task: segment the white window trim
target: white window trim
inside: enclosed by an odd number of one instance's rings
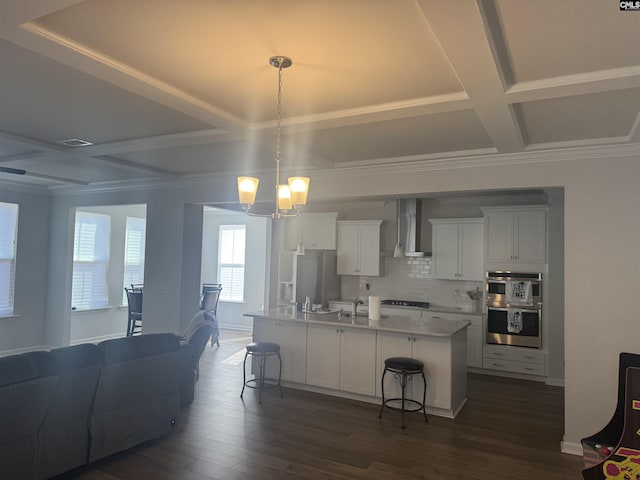
[[[217,274],[218,282],[222,283],[222,290],[219,301],[223,303],[244,304],[246,292],[245,286],[246,276],[246,235],[247,229],[245,224],[226,224],[219,226]],[[223,243],[222,238],[224,233],[230,231],[242,231],[244,234],[244,249],[242,257],[242,263],[222,263],[222,253]],[[242,287],[241,298],[229,298],[234,292],[232,285],[225,285],[222,278],[222,268],[242,268]]]
[[[108,276],[110,257],[111,229],[111,216],[105,214],[76,210],[74,234],[73,261],[73,276],[86,272],[91,272],[91,269],[82,269],[81,266],[102,266],[102,269],[96,268],[97,271],[104,271],[104,278],[100,278],[104,284],[104,291],[95,290],[91,288],[88,299],[83,298],[80,305],[73,305],[73,299],[74,295],[72,278],[72,311],[81,312],[109,308],[109,289]],[[82,253],[87,254],[80,249],[80,245],[75,243],[79,240],[78,235],[78,225],[85,224],[91,225],[92,219],[96,226],[96,231],[93,239],[94,243],[91,248],[91,259],[77,259]],[[97,301],[101,292],[104,296],[104,304]],[[106,232],[97,232],[100,227],[104,228]],[[99,238],[100,233],[105,234],[106,238]]]
[[[13,233],[13,239],[5,236],[10,253],[6,258],[2,257],[2,263],[9,265],[9,276],[6,293],[6,297],[7,303],[0,314],[0,318],[4,318],[15,317],[15,287],[16,265],[17,243],[19,212],[19,205],[14,203],[0,202],[0,209],[14,215],[14,224],[12,225]]]

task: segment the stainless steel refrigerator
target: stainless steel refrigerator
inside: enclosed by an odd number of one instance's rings
[[[321,304],[323,308],[328,307],[329,300],[339,300],[341,297],[341,278],[337,273],[337,259],[336,252],[330,251],[307,251],[305,255],[296,256],[296,266],[294,274],[295,302],[304,304],[306,297],[310,297],[312,304]]]

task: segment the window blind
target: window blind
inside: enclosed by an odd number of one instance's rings
[[[72,308],[77,309],[105,308],[108,304],[108,292],[107,275],[110,251],[110,216],[101,214],[77,211],[75,223],[73,260],[72,297]]]
[[[128,287],[133,284],[144,284],[144,278],[145,243],[146,235],[146,219],[134,217],[126,217],[126,224],[124,262],[124,278],[123,283],[124,287]],[[128,300],[123,288],[123,297],[122,304],[126,305]]]
[[[17,230],[18,208],[18,204],[4,203],[0,202],[0,316],[13,315],[14,297],[15,261]]]
[[[218,282],[221,283],[223,288],[219,299],[225,301],[240,302],[244,301],[244,283],[245,261],[246,225],[221,225],[219,231],[218,274]]]

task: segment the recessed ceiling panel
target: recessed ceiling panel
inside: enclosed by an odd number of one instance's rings
[[[28,131],[30,138],[50,143],[71,138],[77,138],[90,141],[95,144],[134,138],[209,129],[209,125],[81,72],[4,41],[0,39],[0,63],[2,70],[0,77],[0,103],[2,110],[0,117],[0,131],[18,134]]]
[[[343,162],[438,153],[442,152],[471,150],[494,147],[474,111],[465,110],[397,120],[363,124],[354,126],[315,131],[311,135],[309,143],[311,150],[334,162]]]
[[[143,179],[151,177],[159,177],[159,175],[146,171],[124,167],[97,159],[91,158],[67,158],[63,159],[49,159],[43,160],[35,159],[21,160],[7,163],[2,165],[26,170],[29,172],[63,178],[90,183],[112,181],[120,181],[134,179]]]
[[[26,155],[35,154],[39,153],[39,151],[28,146],[17,143],[6,139],[0,138],[0,161],[7,157],[12,157],[18,155]]]
[[[568,97],[529,102],[513,106],[522,124],[521,128],[527,144],[593,139],[605,139],[611,137],[623,137],[629,135],[633,124],[640,111],[640,88]]]
[[[507,51],[514,81],[521,82],[623,67],[640,65],[640,13],[632,11],[619,11],[619,2],[611,0],[540,0],[530,1],[496,0],[496,6]]]
[[[273,151],[268,144],[265,148],[255,143],[243,142],[221,142],[212,144],[144,151],[119,155],[120,159],[185,175],[192,174],[223,174],[231,172],[244,172],[248,174],[258,171],[274,169],[275,165]]]
[[[267,64],[270,56],[285,55],[293,58],[293,66],[284,73],[284,116],[293,116],[354,108],[457,92],[462,88],[419,7],[414,0],[299,1],[227,0],[88,0],[39,19],[39,25],[169,84],[241,118],[252,121],[274,118],[277,80],[277,70]]]

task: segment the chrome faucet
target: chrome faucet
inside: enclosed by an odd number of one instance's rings
[[[358,305],[360,305],[364,304],[363,300],[361,300],[356,297],[353,302],[352,307],[352,316],[355,317],[357,316],[357,309]]]

